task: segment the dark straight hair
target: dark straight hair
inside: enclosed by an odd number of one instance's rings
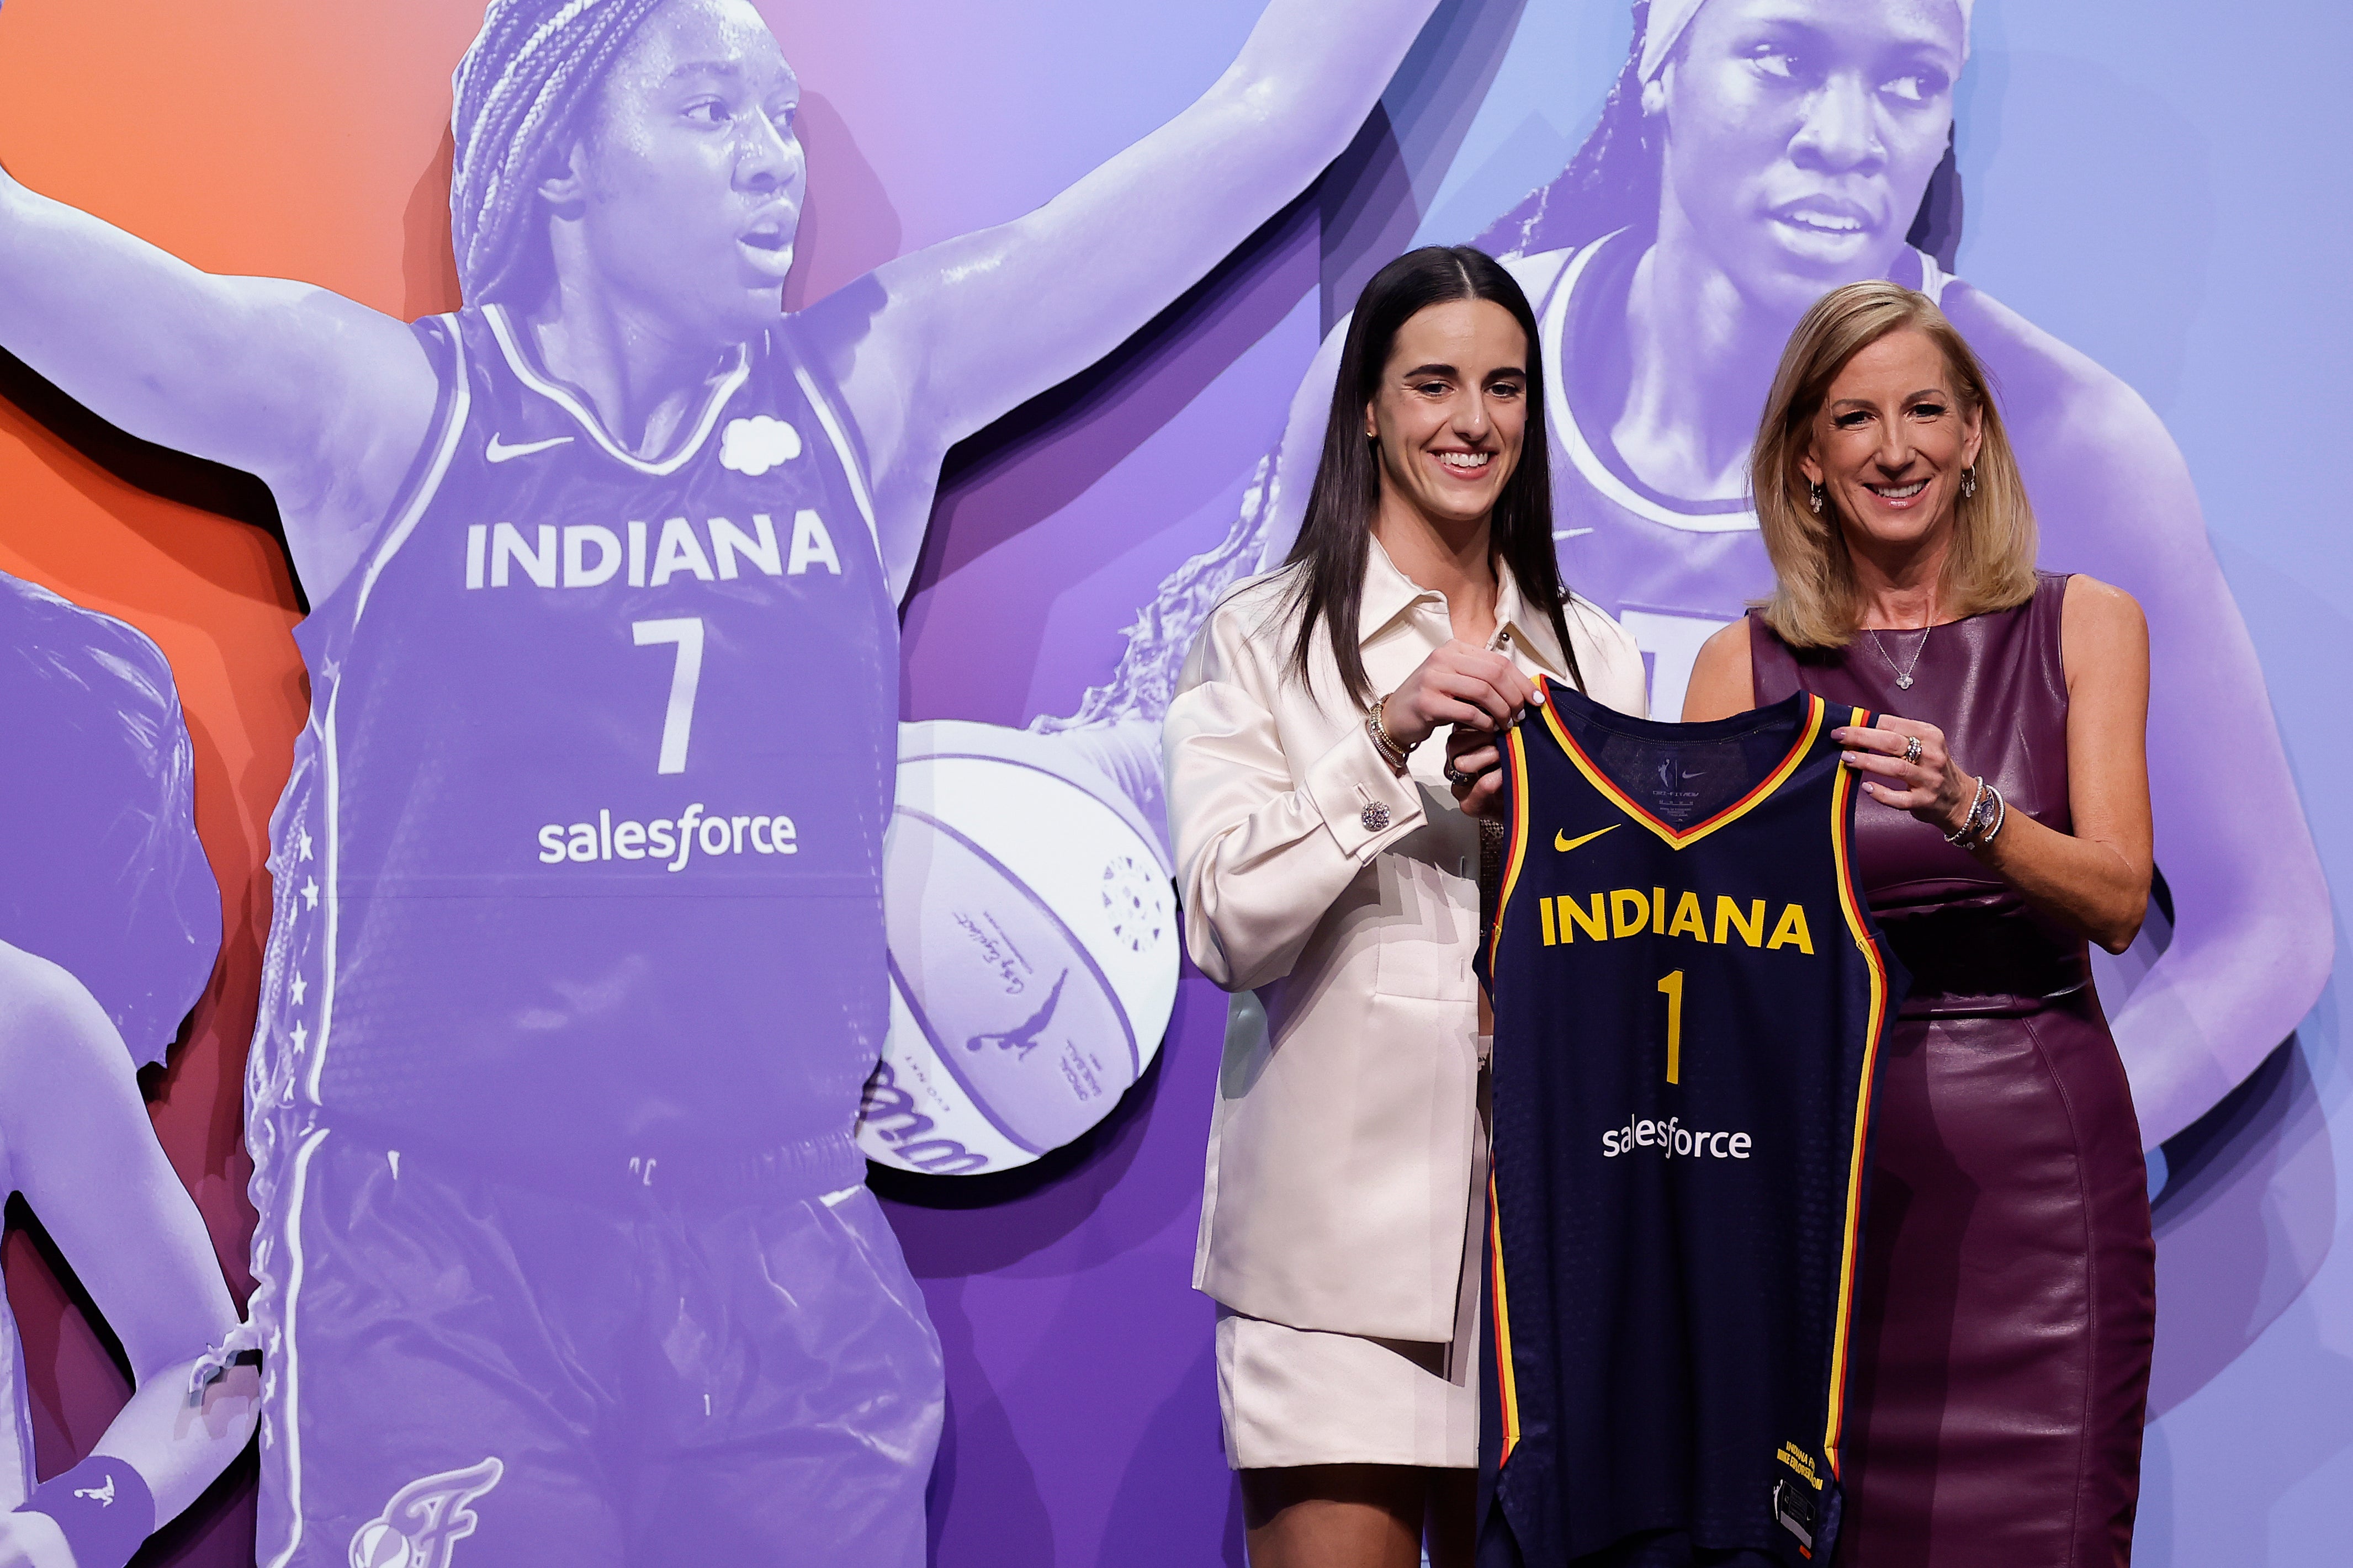
[[[1371,279],[1358,299],[1345,334],[1321,457],[1300,530],[1285,564],[1296,572],[1292,590],[1303,609],[1288,663],[1303,684],[1312,684],[1308,662],[1320,630],[1327,636],[1346,694],[1367,706],[1373,699],[1357,641],[1364,579],[1381,495],[1382,471],[1377,449],[1362,434],[1363,414],[1377,394],[1396,338],[1407,321],[1429,307],[1467,300],[1489,300],[1511,312],[1525,335],[1525,430],[1518,462],[1500,491],[1490,519],[1490,559],[1507,566],[1525,601],[1550,619],[1571,684],[1585,689],[1564,612],[1568,599],[1555,553],[1540,335],[1533,310],[1516,280],[1489,255],[1469,246],[1421,247],[1392,260]]]

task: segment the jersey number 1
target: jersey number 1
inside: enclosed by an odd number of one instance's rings
[[[676,646],[675,661],[659,744],[658,774],[684,773],[704,646],[703,625],[699,617],[637,621],[631,625],[636,646],[671,644]]]
[[[1656,990],[1667,996],[1667,1036],[1666,1082],[1679,1085],[1681,1014],[1683,996],[1683,971],[1671,972],[1657,984]]]

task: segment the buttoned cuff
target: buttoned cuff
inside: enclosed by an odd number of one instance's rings
[[[1308,768],[1303,792],[1318,809],[1330,834],[1343,853],[1360,862],[1367,860],[1391,842],[1422,825],[1426,816],[1419,789],[1409,774],[1402,777],[1393,773],[1364,723],[1359,723]]]

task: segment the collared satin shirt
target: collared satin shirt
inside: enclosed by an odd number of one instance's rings
[[[1287,574],[1246,582],[1216,608],[1192,649],[1163,731],[1170,817],[1189,954],[1208,977],[1233,993],[1208,1151],[1194,1285],[1238,1312],[1297,1327],[1398,1340],[1448,1342],[1454,1334],[1479,1131],[1477,1034],[1478,825],[1457,808],[1443,777],[1444,730],[1416,749],[1408,776],[1394,775],[1367,731],[1365,708],[1347,698],[1326,637],[1318,636],[1304,685],[1286,667],[1298,624]],[[1412,583],[1371,542],[1357,638],[1373,691],[1391,692],[1453,634],[1444,595]],[[1576,599],[1566,612],[1587,694],[1628,714],[1644,713],[1645,668],[1631,637],[1596,605]],[[1566,664],[1547,616],[1527,606],[1501,567],[1493,647],[1527,673],[1566,680]]]

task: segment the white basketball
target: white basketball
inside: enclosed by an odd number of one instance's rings
[[[903,727],[896,805],[885,851],[885,884],[892,985],[891,1030],[861,1116],[858,1141],[870,1158],[899,1169],[965,1175],[1020,1166],[1082,1134],[1107,1115],[1156,1053],[1174,1003],[1179,951],[1173,893],[1158,850],[1129,816],[1104,801],[1110,781],[1048,737],[951,721]]]
[[[383,1520],[376,1520],[363,1527],[353,1539],[348,1557],[353,1568],[406,1568],[411,1553],[411,1543],[406,1535]]]

